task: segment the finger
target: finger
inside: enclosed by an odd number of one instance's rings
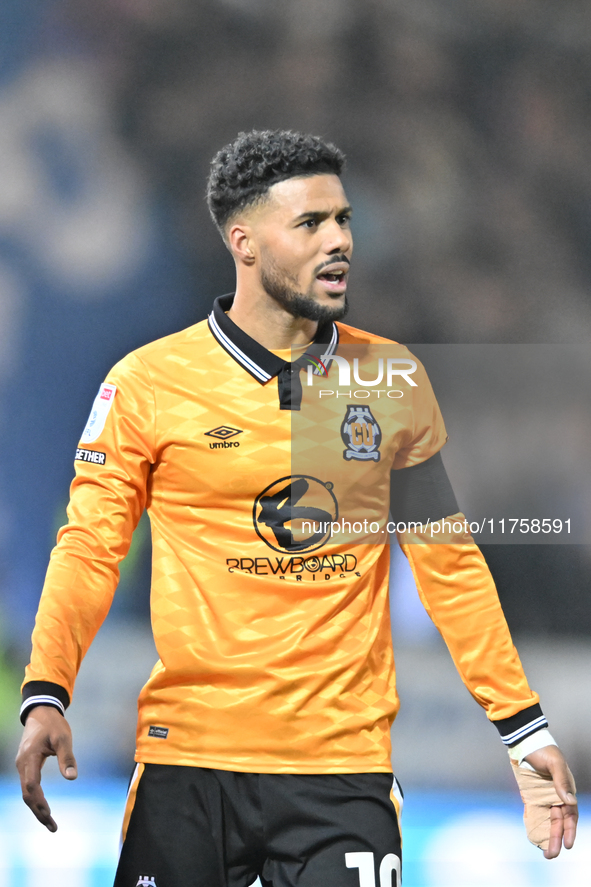
[[[552,777],[555,790],[564,804],[576,806],[577,802],[573,777],[564,758],[560,754],[560,758],[552,757],[549,762],[549,771]]]
[[[51,811],[41,787],[41,756],[34,758],[30,758],[25,763],[21,771],[21,778],[22,796],[24,801],[41,823],[47,827],[50,832],[57,832],[57,825],[51,815]]]
[[[563,809],[564,827],[564,836],[563,841],[565,849],[571,849],[574,844],[576,835],[578,816],[578,807],[566,805]]]
[[[564,804],[576,806],[577,802],[572,776],[566,762],[562,761],[555,764],[551,769],[551,773],[555,790]]]
[[[25,792],[28,796],[41,782],[41,770],[44,760],[44,756],[38,753],[36,754],[30,752],[21,747],[17,756],[16,764],[19,775],[23,797],[25,800]]]
[[[545,858],[550,859],[555,858],[559,855],[562,845],[562,841],[564,830],[563,808],[559,806],[550,807],[550,835],[548,849],[544,851]]]
[[[73,753],[71,732],[67,731],[60,734],[54,742],[54,746],[58,761],[59,768],[61,773],[66,779],[73,780],[77,778],[77,764]]]

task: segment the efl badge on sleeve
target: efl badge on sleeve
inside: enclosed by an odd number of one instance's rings
[[[369,460],[380,461],[379,447],[382,439],[381,429],[368,406],[356,405],[348,405],[346,414],[341,427],[341,437],[346,447],[343,456],[345,460],[358,460],[365,461]]]
[[[81,438],[81,443],[91,443],[97,440],[104,428],[108,414],[112,406],[116,391],[116,386],[108,383],[103,383],[101,386],[92,406],[91,412]]]

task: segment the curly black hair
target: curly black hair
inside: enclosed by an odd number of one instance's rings
[[[263,200],[270,187],[279,182],[298,176],[309,176],[326,173],[340,175],[344,168],[345,156],[336,146],[315,136],[291,131],[273,130],[253,131],[247,133],[241,132],[235,140],[220,150],[212,160],[206,193],[209,210],[213,220],[223,237],[226,223],[240,210]]]

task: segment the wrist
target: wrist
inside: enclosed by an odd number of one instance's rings
[[[23,700],[20,712],[20,719],[22,724],[25,724],[27,716],[32,709],[38,706],[43,706],[55,708],[64,716],[70,702],[70,698],[68,692],[61,686],[55,683],[47,681],[31,681],[24,684],[22,690]]]
[[[528,736],[519,743],[508,750],[510,758],[521,766],[526,756],[540,749],[550,745],[558,746],[547,728],[543,728]]]
[[[29,716],[33,711],[37,711],[39,709],[52,709],[60,714],[60,716],[65,717],[65,712],[62,706],[57,699],[56,700],[38,701],[28,701],[21,706],[20,717],[21,723],[25,725]]]

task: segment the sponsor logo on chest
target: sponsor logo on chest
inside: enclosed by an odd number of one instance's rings
[[[265,545],[283,556],[251,557],[227,557],[226,562],[228,573],[241,572],[256,575],[274,576],[282,580],[288,577],[297,582],[350,578],[362,576],[357,569],[358,559],[353,553],[346,552],[323,555],[310,555],[330,540],[333,523],[338,517],[338,503],[333,490],[333,484],[308,475],[293,475],[280,478],[267,486],[254,500],[252,514],[254,530]]]

